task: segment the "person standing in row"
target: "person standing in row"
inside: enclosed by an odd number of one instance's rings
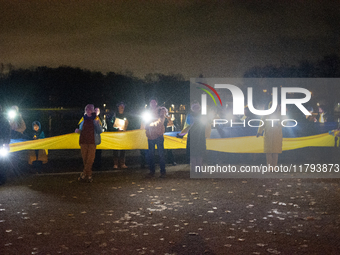
[[[277,120],[272,122],[264,121],[264,125],[260,126],[257,133],[256,137],[262,136],[264,133],[264,153],[266,153],[266,161],[268,166],[274,167],[278,165],[278,157],[282,152],[282,139],[283,141],[282,127],[280,122],[281,118],[280,114],[281,106],[280,103],[277,108],[273,114],[267,116],[268,119],[272,119]],[[272,105],[271,101],[268,106],[268,109],[270,109]]]
[[[94,105],[88,104],[85,108],[85,113],[83,121],[80,123],[79,128],[75,130],[76,133],[80,133],[79,144],[81,148],[81,153],[83,161],[84,167],[83,171],[78,179],[80,181],[84,181],[91,182],[93,181],[92,176],[92,166],[95,158],[96,146],[101,143],[101,138],[100,134],[102,133],[102,128],[100,122],[98,118],[96,118],[96,114],[94,109]]]
[[[9,152],[10,137],[11,133],[11,128],[9,122],[5,116],[2,111],[2,107],[0,104],[0,131],[1,129],[0,136],[0,185],[4,184],[6,182],[7,178],[7,170],[9,167],[8,160],[6,160],[5,154]]]
[[[102,165],[102,160],[101,162],[102,154],[102,150],[100,149],[96,149],[95,157],[93,165],[93,168],[96,170],[100,170]],[[106,131],[105,130],[104,124],[103,120],[100,115],[100,108],[95,108],[95,112],[97,117],[95,118],[99,120],[100,125],[102,128],[102,132]]]
[[[124,113],[125,107],[125,102],[121,102],[117,104],[118,112],[116,112],[115,116],[115,120],[113,125],[115,133],[116,132],[125,132],[127,129],[129,123],[127,117],[128,116]],[[122,169],[126,169],[128,168],[125,163],[125,150],[113,150],[114,164],[113,168],[116,169],[120,168]]]
[[[26,129],[26,125],[19,110],[18,106],[13,105],[11,108],[9,119],[9,123],[11,128],[11,138],[14,139],[19,139],[24,138],[24,136],[23,134]]]
[[[28,153],[29,157],[28,162],[29,164],[34,166],[38,168],[40,168],[42,164],[46,164],[48,161],[47,150],[42,149],[40,150],[29,150]],[[36,140],[39,139],[44,139],[45,137],[44,131],[41,130],[41,123],[38,121],[34,121],[32,124],[32,131],[30,137],[30,139]]]
[[[172,164],[174,166],[178,165],[177,164],[175,161],[174,155],[173,154],[173,150],[171,149],[166,149],[167,159],[167,163]],[[168,110],[166,109],[165,121],[164,122],[165,132],[167,132],[168,127],[170,128],[175,125],[174,124],[170,117],[168,113]]]
[[[191,112],[187,115],[187,119],[186,121],[189,126],[188,126],[182,130],[178,137],[182,137],[188,133],[187,140],[186,153],[187,151],[187,157],[190,163],[190,167],[193,174],[195,172],[196,166],[203,166],[203,161],[205,157],[206,151],[206,139],[210,138],[211,130],[211,125],[206,116],[202,116],[201,111],[201,104],[197,101],[193,101],[191,104]]]
[[[164,136],[165,129],[164,124],[166,112],[166,107],[158,108],[158,104],[156,99],[152,98],[150,101],[150,111],[148,112],[149,118],[143,121],[141,128],[146,129],[146,135],[148,139],[148,160],[150,172],[148,177],[154,177],[155,173],[155,163],[154,159],[155,149],[155,145],[157,145],[158,155],[159,153],[160,167],[160,174],[161,172],[160,178],[165,178],[166,174],[164,154]]]

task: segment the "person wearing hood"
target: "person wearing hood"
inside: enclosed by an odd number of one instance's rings
[[[28,162],[30,165],[37,166],[41,166],[41,164],[46,164],[48,161],[46,150],[40,149],[42,150],[30,150],[29,153],[29,158]],[[43,139],[45,138],[45,134],[44,133],[41,129],[41,123],[38,121],[34,121],[32,124],[32,131],[30,137],[30,139],[35,140],[39,139]]]

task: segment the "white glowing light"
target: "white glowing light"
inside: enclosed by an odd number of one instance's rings
[[[6,157],[7,156],[9,152],[7,147],[3,146],[0,148],[0,156],[2,157]]]
[[[11,109],[8,113],[8,115],[10,119],[14,119],[16,116],[16,111],[12,110]]]
[[[142,117],[145,122],[150,122],[152,118],[151,114],[149,112],[145,112],[145,114],[144,112]]]

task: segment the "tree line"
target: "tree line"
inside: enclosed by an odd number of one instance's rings
[[[130,74],[123,74],[111,72],[104,74],[100,72],[95,72],[67,66],[63,66],[56,68],[52,68],[44,66],[27,69],[12,69],[7,72],[2,71],[0,74],[0,99],[3,104],[12,105],[16,104],[23,108],[53,108],[57,107],[70,108],[75,108],[82,107],[89,103],[92,103],[98,106],[105,104],[109,107],[114,107],[116,103],[123,101],[128,104],[131,108],[143,106],[152,97],[157,97],[162,105],[164,102],[168,107],[172,104],[185,104],[189,99],[189,83],[180,74],[172,74],[166,75],[158,73],[146,75],[144,79],[138,78]]]
[[[22,108],[53,108],[57,107],[72,108],[82,107],[89,103],[92,103],[99,106],[105,104],[110,108],[120,101],[125,101],[132,109],[143,106],[147,103],[150,97],[157,97],[160,103],[168,107],[172,104],[183,104],[188,105],[190,100],[189,91],[189,81],[184,79],[181,74],[169,74],[167,75],[158,73],[148,74],[143,78],[138,78],[129,73],[124,74],[120,73],[111,72],[104,74],[100,72],[96,72],[67,66],[61,66],[57,68],[52,68],[44,66],[25,69],[17,69],[11,65],[0,64],[0,99],[2,104],[7,105],[18,105]],[[297,65],[291,65],[284,63],[278,66],[270,65],[261,67],[257,66],[251,68],[244,73],[244,78],[320,78],[324,77],[331,78],[340,77],[340,59],[338,55],[334,54],[326,56],[321,59],[314,62],[306,60],[302,61]],[[337,87],[335,91],[325,91],[324,97],[329,96],[333,101],[339,96]]]

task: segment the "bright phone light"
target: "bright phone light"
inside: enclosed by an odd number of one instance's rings
[[[14,119],[16,115],[16,111],[12,110],[11,109],[8,113],[8,115],[10,119]]]
[[[2,157],[6,157],[8,155],[9,151],[7,147],[3,146],[0,148],[0,156]]]
[[[152,118],[151,114],[148,112],[144,112],[146,113],[143,113],[142,117],[145,122],[150,122]]]

